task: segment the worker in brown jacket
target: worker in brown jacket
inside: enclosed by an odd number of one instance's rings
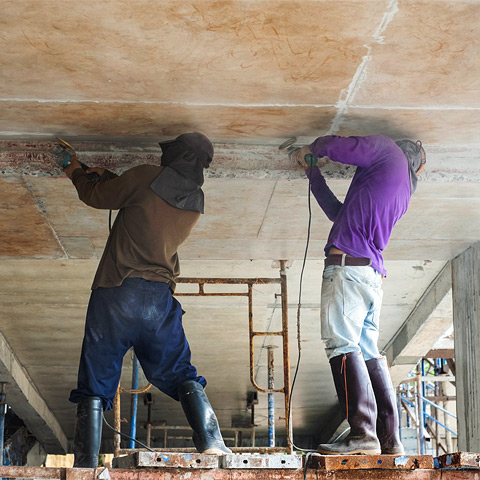
[[[180,272],[177,250],[186,239],[204,210],[203,169],[208,168],[213,156],[213,146],[207,137],[199,133],[187,133],[167,142],[160,143],[162,151],[161,166],[141,165],[132,168],[119,176],[100,168],[92,168],[84,171],[75,154],[64,171],[74,184],[81,201],[92,208],[119,210],[110,234],[93,282],[91,296],[88,308],[76,389],[71,392],[70,401],[78,404],[74,438],[75,467],[97,467],[100,443],[103,410],[111,409],[120,378],[123,356],[132,346],[147,379],[160,390],[181,403],[188,421],[192,427],[195,446],[200,453],[222,454],[231,453],[223,441],[215,414],[204,391],[206,381],[191,363],[191,353],[182,324],[182,307],[172,295]],[[98,182],[93,181],[89,173],[96,173],[101,176]]]

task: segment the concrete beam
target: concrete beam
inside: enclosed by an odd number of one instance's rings
[[[480,413],[478,408],[480,401],[480,358],[478,351],[480,344],[480,280],[479,276],[480,260],[480,241],[452,260],[453,298],[454,336],[456,359],[457,415],[459,449],[472,452],[480,451]]]
[[[11,406],[16,415],[20,417],[30,431],[42,445],[46,452],[61,454],[68,451],[68,443],[67,438],[54,415],[49,409],[26,371],[17,359],[13,351],[8,344],[4,336],[0,332],[0,382],[6,382],[6,403]]]
[[[398,384],[418,362],[419,359],[426,355],[452,324],[451,303],[451,298],[448,294],[451,290],[451,263],[447,262],[444,267],[426,290],[410,314],[394,336],[386,346],[384,350],[391,368],[391,374],[394,385]]]
[[[209,169],[205,171],[207,177],[299,178],[304,178],[304,171],[290,160],[285,150],[279,151],[278,146],[286,139],[264,139],[262,144],[240,143],[236,140],[214,142],[215,152],[214,161]],[[114,170],[118,172],[142,163],[159,164],[161,155],[158,141],[163,138],[141,138],[125,141],[117,138],[105,139],[77,137],[65,138],[76,150],[84,163]],[[36,140],[0,140],[0,174],[30,174],[52,176],[64,176],[63,172],[56,164],[52,150],[56,143],[55,137],[43,138]],[[436,145],[425,145],[428,155],[428,162],[424,173],[422,173],[421,181],[480,182],[480,167],[476,159],[480,156],[480,146],[447,147]],[[352,177],[356,168],[336,163],[330,163],[321,169],[326,178],[343,179]],[[315,137],[303,137],[298,139],[297,145],[310,144]],[[450,161],[452,157],[456,158],[455,162]]]

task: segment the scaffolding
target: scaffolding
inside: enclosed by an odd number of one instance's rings
[[[431,360],[424,358],[418,364],[415,371],[398,386],[397,390],[400,424],[400,436],[402,436],[403,427],[412,427],[416,428],[417,451],[418,455],[424,455],[428,447],[427,443],[431,442],[429,450],[435,449],[436,456],[456,450],[456,415],[447,408],[449,403],[456,401],[456,395],[448,395],[445,388],[449,381],[455,385],[455,376],[447,373],[446,369],[454,370],[452,362],[445,359],[435,359]],[[402,409],[405,414],[402,418]]]
[[[280,268],[279,277],[269,278],[179,278],[176,283],[183,284],[198,284],[198,291],[189,293],[176,293],[175,296],[184,296],[217,297],[221,296],[240,297],[247,297],[248,306],[249,346],[250,370],[250,381],[255,390],[268,395],[269,412],[268,419],[269,447],[255,447],[255,432],[253,428],[249,429],[235,428],[222,429],[222,431],[233,433],[234,446],[237,447],[241,433],[250,432],[252,446],[245,449],[251,452],[273,453],[281,451],[289,454],[293,452],[292,437],[292,418],[290,408],[290,368],[289,351],[286,261],[280,259],[279,264]],[[253,285],[266,285],[275,284],[280,285],[280,293],[275,296],[280,298],[282,321],[282,328],[278,331],[256,331],[254,327],[253,302]],[[268,347],[268,385],[266,389],[260,387],[255,380],[255,369],[254,338],[259,337],[273,337],[281,337],[283,360],[283,386],[279,388],[274,388],[272,347]],[[134,355],[132,373],[132,389],[124,389],[119,386],[114,401],[114,429],[119,432],[121,427],[120,400],[120,393],[132,394],[130,433],[130,448],[134,449],[134,440],[136,436],[136,429],[138,398],[138,394],[147,392],[151,385],[138,389],[138,361]],[[275,429],[273,410],[273,397],[274,393],[282,393],[284,397],[285,425],[287,444],[286,448],[280,447],[274,447]],[[154,425],[151,419],[151,407],[150,405],[147,422],[147,446],[150,447],[152,429],[159,429],[164,431],[164,444],[166,447],[169,432],[186,428],[162,425]],[[205,291],[205,285],[245,285],[247,290],[243,292],[210,292]],[[114,433],[114,457],[129,451],[120,449],[120,434]]]

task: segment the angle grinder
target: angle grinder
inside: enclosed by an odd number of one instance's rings
[[[296,137],[291,137],[280,145],[278,148],[280,150],[286,150],[291,159],[293,153],[300,150],[301,146],[295,146],[297,139]],[[309,153],[304,156],[304,160],[308,166],[316,166],[318,163],[318,159],[314,154]]]
[[[63,139],[57,137],[58,144],[51,150],[54,155],[57,163],[62,169],[68,166],[72,158],[76,153],[73,147]],[[100,180],[100,176],[96,172],[92,172],[87,175],[92,182],[96,183]],[[85,171],[90,168],[85,163],[79,162],[83,170]]]

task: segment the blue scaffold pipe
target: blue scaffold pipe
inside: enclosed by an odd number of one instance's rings
[[[133,392],[131,400],[131,414],[130,437],[136,440],[137,411],[138,403],[138,394]],[[135,353],[133,357],[132,370],[132,390],[138,390],[139,372],[139,363]],[[130,439],[129,446],[130,450],[135,448],[135,441]]]

